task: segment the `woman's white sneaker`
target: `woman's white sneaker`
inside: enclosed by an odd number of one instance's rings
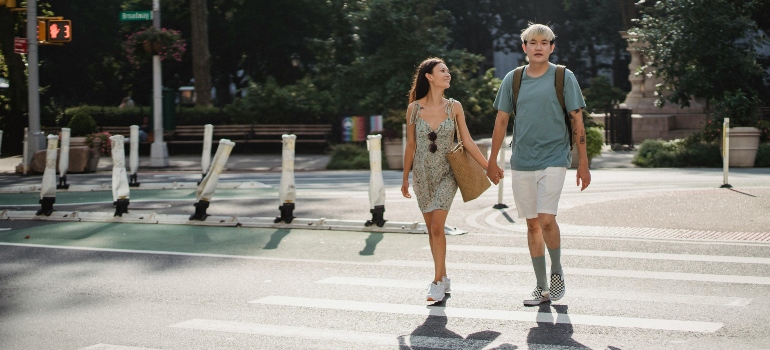
[[[439,302],[443,300],[445,296],[445,291],[446,287],[442,281],[439,281],[434,283],[430,283],[427,290],[427,301],[432,302]]]
[[[451,293],[451,281],[449,277],[445,276],[442,277],[442,282],[444,283],[445,287],[445,293],[447,294]]]

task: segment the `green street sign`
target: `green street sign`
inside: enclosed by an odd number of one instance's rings
[[[120,13],[120,21],[138,21],[153,20],[152,11],[124,11]]]

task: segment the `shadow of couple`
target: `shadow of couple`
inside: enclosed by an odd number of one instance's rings
[[[442,349],[477,349],[504,350],[521,349],[517,346],[509,343],[502,343],[492,348],[486,348],[498,339],[502,333],[492,330],[487,330],[471,333],[466,337],[447,329],[448,318],[445,311],[446,303],[450,297],[448,294],[444,301],[437,303],[428,306],[431,312],[424,322],[408,335],[398,336],[399,349],[403,350]],[[577,349],[590,349],[572,338],[574,332],[572,324],[569,318],[567,305],[552,305],[548,302],[539,306],[536,322],[537,326],[531,328],[527,336],[526,342],[528,345],[543,346],[555,345]],[[555,316],[552,310],[556,310]]]

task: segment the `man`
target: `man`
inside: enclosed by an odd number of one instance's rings
[[[560,231],[555,219],[567,168],[571,163],[569,134],[563,110],[556,93],[555,81],[557,66],[549,62],[549,57],[554,49],[555,34],[548,26],[532,23],[521,35],[523,49],[529,61],[523,72],[517,100],[513,102],[513,89],[514,71],[508,73],[501,83],[494,105],[498,110],[492,140],[490,159],[495,159],[504,140],[508,120],[515,106],[513,146],[511,158],[513,194],[519,217],[526,218],[528,230],[528,244],[537,281],[533,294],[524,300],[524,305],[533,306],[551,300],[559,300],[564,296],[566,289],[560,261]],[[582,109],[585,105],[579,86],[572,72],[565,69],[563,91],[565,104],[579,156],[576,183],[583,191],[591,182],[586,151],[585,129],[582,118]],[[490,162],[487,175],[493,183],[498,184],[504,173],[495,162]],[[551,264],[550,289],[547,283],[544,244],[548,248]]]

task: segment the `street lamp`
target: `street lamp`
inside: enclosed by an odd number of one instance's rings
[[[289,57],[291,58],[291,62],[293,67],[299,67],[301,63],[300,56],[299,54],[295,53],[294,53]]]

